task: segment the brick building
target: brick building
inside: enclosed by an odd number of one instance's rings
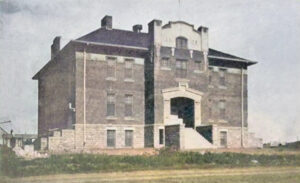
[[[60,37],[55,38],[51,47],[51,60],[32,78],[38,81],[38,134],[41,141],[41,149],[62,150],[118,148],[134,148],[175,146],[181,149],[229,147],[230,148],[249,147],[261,147],[262,141],[247,131],[247,68],[257,62],[241,58],[209,48],[208,35],[208,28],[202,26],[197,29],[192,25],[182,21],[170,22],[164,26],[160,20],[153,20],[148,25],[148,33],[142,32],[142,25],[134,25],[132,31],[113,29],[111,16],[105,16],[101,22],[101,28],[68,43],[64,48],[60,50]]]

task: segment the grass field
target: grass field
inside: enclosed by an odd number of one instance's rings
[[[161,170],[124,172],[104,173],[78,174],[67,174],[47,176],[42,176],[19,178],[12,179],[8,178],[2,179],[2,183],[90,183],[115,182],[136,183],[140,182],[157,183],[159,182],[166,183],[174,182],[189,183],[195,182],[200,183],[267,183],[296,183],[300,182],[300,167],[253,167],[251,168],[237,168],[229,169],[225,168],[209,169],[204,170],[202,169],[176,170]]]
[[[11,149],[5,148],[0,148],[0,183],[5,182],[19,183],[26,182],[47,182],[51,183],[58,182],[72,182],[76,183],[103,182],[206,182],[221,183],[233,182],[250,183],[255,182],[289,183],[300,182],[300,150],[289,151],[269,149],[259,150],[223,150],[203,153],[202,151],[190,152],[175,152],[167,150],[161,150],[157,155],[114,155],[92,154],[66,154],[52,155],[48,158],[44,158],[29,160],[18,158]]]

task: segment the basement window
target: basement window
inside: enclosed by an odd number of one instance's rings
[[[132,147],[133,145],[133,130],[125,130],[125,146],[128,147]]]
[[[116,130],[107,130],[107,147],[115,147],[116,143]]]
[[[224,148],[228,147],[227,146],[227,132],[225,131],[221,131],[220,134],[220,146]]]
[[[159,129],[159,143],[160,145],[164,144],[164,130],[163,129]]]

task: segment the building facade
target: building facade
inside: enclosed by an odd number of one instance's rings
[[[32,78],[38,80],[38,133],[42,149],[61,150],[120,148],[134,148],[174,146],[181,149],[210,148],[219,148],[262,147],[261,139],[255,138],[253,134],[248,132],[247,113],[248,99],[247,86],[247,68],[257,62],[241,58],[209,48],[208,35],[208,28],[200,26],[197,30],[192,25],[182,21],[170,22],[164,26],[160,20],[153,20],[148,25],[148,33],[142,32],[142,25],[134,25],[132,31],[113,29],[111,16],[105,16],[101,22],[101,28],[68,43],[64,48],[60,50],[60,37],[55,38],[51,47],[51,60]]]

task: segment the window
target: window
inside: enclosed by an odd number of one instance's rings
[[[125,130],[125,146],[128,147],[132,147],[133,145],[133,130]]]
[[[107,77],[110,78],[116,78],[116,59],[113,57],[107,57]]]
[[[133,79],[133,60],[129,59],[126,59],[125,62],[125,79]]]
[[[161,63],[162,68],[163,67],[167,67],[167,68],[171,67],[171,64],[169,58],[162,58]]]
[[[219,116],[221,119],[225,119],[226,116],[225,115],[226,111],[225,113],[225,105],[226,101],[224,100],[220,100],[219,103]]]
[[[209,84],[212,84],[212,75],[210,73],[209,78]]]
[[[107,116],[115,116],[115,94],[111,93],[108,93],[107,96]]]
[[[160,145],[164,144],[164,130],[163,129],[159,129],[159,143]]]
[[[225,86],[226,84],[225,77],[226,69],[220,69],[219,72],[220,76],[219,80],[220,78],[219,83],[221,86]]]
[[[187,74],[187,61],[183,60],[176,60],[176,77],[182,78],[186,78]]]
[[[202,67],[201,63],[202,62],[195,62],[195,70],[202,70],[201,65]]]
[[[209,118],[212,118],[212,109],[213,108],[209,107]]]
[[[177,37],[176,40],[176,48],[183,49],[187,49],[187,44],[188,40],[186,38],[182,37]]]
[[[220,146],[223,147],[227,147],[227,132],[225,131],[221,131],[220,134]]]
[[[125,95],[125,117],[132,117],[133,113],[133,96],[131,95]]]
[[[116,131],[114,130],[107,130],[107,147],[115,147],[116,137]]]

